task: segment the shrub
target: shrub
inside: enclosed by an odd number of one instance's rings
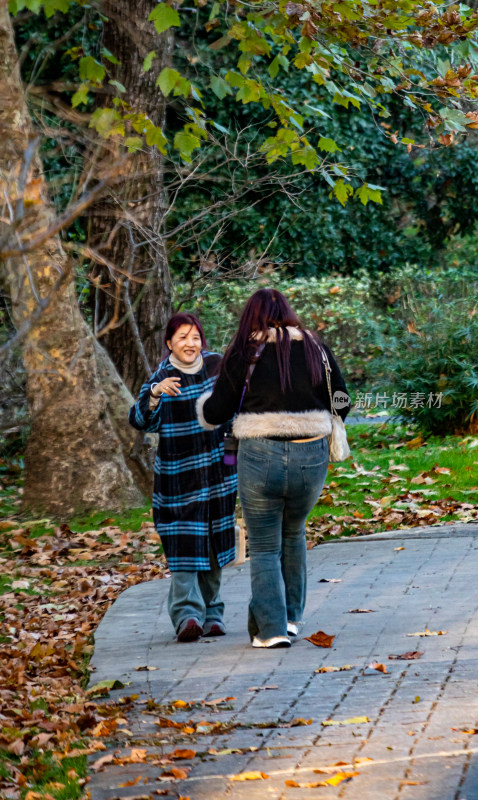
[[[385,358],[390,378],[388,385],[390,393],[407,393],[407,407],[396,409],[396,413],[415,422],[424,433],[442,434],[475,429],[478,415],[478,304],[472,295],[459,298],[414,298],[409,304],[409,321],[403,320],[403,335],[395,340]]]

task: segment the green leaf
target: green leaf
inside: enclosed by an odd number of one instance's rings
[[[341,150],[333,139],[321,137],[318,143],[318,147],[323,151],[331,153],[336,152],[340,152]]]
[[[230,135],[230,131],[226,128],[217,122],[211,119],[211,123],[213,126],[215,128],[225,135]]]
[[[174,142],[174,147],[178,150],[185,161],[190,162],[191,160],[191,155],[194,150],[200,147],[201,143],[199,138],[193,134],[185,131],[180,131],[175,135]]]
[[[347,203],[348,197],[354,193],[353,187],[349,184],[340,179],[335,184],[333,189],[333,193],[342,205],[343,207]]]
[[[94,127],[102,138],[108,138],[114,135],[124,135],[125,133],[124,124],[121,115],[117,110],[110,108],[103,109],[96,109],[91,118],[89,127]]]
[[[112,63],[119,66],[120,62],[107,48],[103,46],[101,52],[102,56],[108,60],[111,64]]]
[[[150,14],[148,18],[149,21],[153,21],[157,33],[160,34],[173,27],[180,27],[180,17],[178,11],[170,6],[163,2],[160,2],[154,10]]]
[[[89,97],[88,92],[90,86],[89,82],[83,82],[79,87],[72,97],[72,107],[74,108],[83,103],[87,103]]]
[[[126,145],[130,153],[135,153],[143,147],[143,139],[138,136],[136,137],[127,137],[125,141],[125,145]]]
[[[243,86],[239,90],[236,95],[236,100],[242,100],[242,104],[246,104],[250,102],[259,102],[261,95],[261,89],[260,84],[250,79],[245,79]]]
[[[176,96],[183,95],[184,97],[188,97],[191,89],[191,85],[176,69],[165,67],[161,72],[157,79],[156,84],[160,88],[162,93],[166,98],[174,89],[174,95]]]
[[[106,72],[105,67],[97,61],[91,56],[87,56],[80,59],[79,64],[79,74],[82,81],[88,80],[97,84],[101,83],[105,76]]]
[[[210,82],[210,87],[216,96],[221,100],[227,95],[231,95],[233,94],[232,90],[226,81],[222,77],[218,76],[212,76]]]
[[[159,151],[163,154],[166,154],[166,148],[167,140],[162,131],[161,128],[154,126],[148,119],[145,126],[146,128],[146,142],[148,146],[156,146]]]
[[[454,132],[458,132],[466,130],[465,126],[469,123],[469,118],[466,117],[466,114],[458,109],[450,108],[442,108],[439,112],[442,119],[445,125],[445,129]]]
[[[156,58],[156,52],[153,50],[148,53],[143,62],[143,71],[146,72],[150,70],[154,59]]]
[[[319,158],[317,153],[311,145],[308,145],[295,151],[291,155],[292,164],[296,165],[300,164],[304,166],[307,170],[312,171],[316,168],[319,162]]]
[[[63,13],[67,13],[69,9],[71,0],[45,0],[42,4],[44,13],[47,18],[51,18],[57,10]]]
[[[124,93],[127,91],[126,90],[125,86],[118,81],[113,79],[113,80],[108,81],[109,85],[111,85],[117,89],[120,93]]]
[[[382,198],[380,188],[375,186],[365,183],[355,191],[355,196],[359,198],[360,202],[365,206],[366,206],[369,200],[378,204],[382,204]]]

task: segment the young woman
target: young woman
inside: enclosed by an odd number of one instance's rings
[[[206,350],[206,341],[200,322],[193,314],[179,313],[169,319],[164,340],[170,353],[141,389],[138,400],[130,410],[129,423],[140,431],[159,432],[159,443],[154,472],[153,516],[172,575],[168,601],[168,609],[179,642],[196,641],[200,636],[223,635],[226,631],[222,621],[224,606],[220,598],[221,568],[235,557],[234,513],[237,483],[236,467],[223,465],[224,426],[206,432],[198,423],[194,406],[200,394],[212,389],[221,356]]]
[[[239,440],[238,469],[240,499],[249,539],[252,598],[249,607],[249,633],[254,647],[290,647],[290,638],[297,635],[305,604],[306,590],[306,556],[305,519],[321,493],[327,471],[329,454],[327,436],[331,431],[331,410],[321,348],[325,350],[330,364],[332,393],[339,392],[338,412],[344,419],[349,409],[345,384],[330,350],[305,329],[283,295],[275,289],[261,289],[250,298],[242,314],[237,332],[226,352],[215,388],[198,401],[199,419],[204,426],[218,425],[231,418],[239,409],[249,368],[261,351],[233,427],[234,434]]]

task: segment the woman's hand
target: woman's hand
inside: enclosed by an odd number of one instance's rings
[[[169,396],[174,396],[182,394],[179,387],[181,383],[181,379],[177,377],[168,377],[159,383],[155,384],[150,391],[151,395],[155,398],[159,398],[161,394],[165,394]]]

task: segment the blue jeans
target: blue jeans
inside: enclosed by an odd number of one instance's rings
[[[306,595],[306,551],[305,522],[307,515],[319,498],[326,477],[328,465],[328,443],[326,437],[309,443],[284,442],[264,438],[240,440],[238,466],[239,496],[248,533],[252,597],[249,607],[249,635],[264,639],[287,635],[287,621],[298,623],[302,618]]]
[[[176,633],[182,621],[192,618],[196,618],[202,627],[206,621],[221,621],[224,613],[224,604],[220,597],[220,590],[222,571],[218,564],[213,548],[210,546],[210,559],[211,569],[198,571],[176,571],[171,573],[171,581],[168,598],[168,611]]]

